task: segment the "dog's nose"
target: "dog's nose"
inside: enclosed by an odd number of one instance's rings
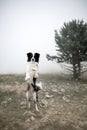
[[[32,58],[32,61],[34,61],[34,58]]]

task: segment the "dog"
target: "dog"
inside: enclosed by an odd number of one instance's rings
[[[35,53],[34,55],[30,52],[28,53],[27,54],[28,60],[27,61],[26,74],[25,80],[31,82],[33,81],[34,85],[36,84],[36,79],[37,79],[39,75],[38,74],[38,66],[40,54],[39,53]]]
[[[42,83],[40,82],[41,83],[36,83],[37,89],[36,91],[33,84],[30,84],[28,91],[26,93],[27,104],[29,109],[30,109],[30,104],[32,96],[34,101],[36,111],[40,112],[39,111],[38,106],[37,107],[38,97],[38,91],[42,89]]]
[[[27,54],[27,58],[28,56],[27,63],[26,74],[25,79],[27,83],[26,96],[28,102],[29,100],[29,105],[30,103],[30,98],[33,97],[34,98],[35,106],[36,110],[38,111],[37,103],[38,101],[38,91],[41,90],[41,83],[38,84],[37,81],[38,75],[39,77],[38,72],[38,66],[40,54],[39,53],[35,53],[34,55],[30,52],[28,53]]]

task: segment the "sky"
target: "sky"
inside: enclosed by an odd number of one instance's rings
[[[87,22],[87,0],[0,0],[0,73],[25,73],[26,68],[27,58],[26,54],[29,52],[33,52],[33,53],[37,52],[40,53],[39,72],[40,73],[50,73],[62,71],[63,69],[61,64],[49,61],[46,58],[46,54],[55,55],[56,53],[54,34],[54,30],[56,29],[59,31],[65,22],[68,22],[74,20],[74,19],[78,20],[84,20],[84,22]]]

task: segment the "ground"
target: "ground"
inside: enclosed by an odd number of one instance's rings
[[[61,76],[54,74],[46,74],[48,75],[43,74],[45,75],[40,75],[40,76],[39,80],[42,82],[43,86],[43,90],[39,91],[39,103],[38,101],[39,112],[35,111],[33,100],[31,106],[29,110],[26,104],[25,93],[26,88],[26,84],[24,80],[24,75],[0,75],[0,130],[87,130],[87,80],[83,80],[77,81],[79,80],[73,80],[68,76]]]

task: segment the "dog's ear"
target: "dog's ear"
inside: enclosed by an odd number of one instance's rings
[[[28,59],[27,60],[28,62],[32,60],[31,59],[33,56],[34,55],[30,52],[28,53],[27,54]]]
[[[35,62],[39,62],[39,60],[40,54],[38,53],[36,53],[34,54]]]

